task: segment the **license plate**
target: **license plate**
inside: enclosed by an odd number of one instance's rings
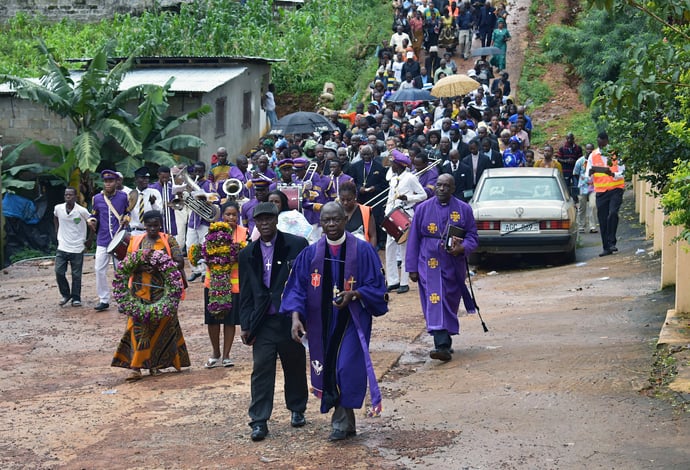
[[[539,226],[539,222],[501,222],[500,229],[500,233],[504,234],[511,232],[522,232],[537,233],[540,231]]]

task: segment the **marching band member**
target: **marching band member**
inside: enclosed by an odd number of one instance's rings
[[[141,167],[134,171],[136,188],[131,191],[128,196],[128,210],[130,214],[130,221],[129,226],[133,235],[142,235],[145,231],[143,217],[144,213],[151,210],[162,211],[162,197],[159,191],[149,186],[150,173],[148,167]]]
[[[247,228],[249,233],[251,233],[255,225],[253,217],[253,210],[260,202],[268,202],[269,185],[272,183],[264,178],[256,177],[251,180],[254,191],[254,198],[251,199],[242,206],[241,211],[242,225]]]
[[[243,184],[243,188],[238,197],[238,199],[252,199],[254,195],[250,182],[253,174],[248,169],[249,162],[247,157],[243,155],[239,155],[236,159],[236,165],[231,167],[228,174],[228,178],[233,178],[238,180]]]
[[[409,150],[414,169],[412,173],[416,175],[420,183],[423,187],[427,195],[427,199],[433,197],[435,193],[435,186],[439,175],[437,167],[434,167],[426,169],[429,165],[429,159],[426,152],[418,152],[413,148]],[[424,171],[421,175],[418,173]]]
[[[278,188],[283,185],[292,186],[293,184],[293,160],[289,158],[280,160],[277,164],[280,174],[280,178],[275,182],[271,183],[269,187],[270,191],[272,191]]]
[[[107,280],[107,270],[111,257],[107,252],[107,248],[114,236],[126,222],[127,218],[128,198],[126,193],[116,189],[118,175],[114,170],[102,170],[101,175],[105,189],[93,196],[91,217],[87,221],[88,225],[97,233],[97,245],[95,257],[96,288],[99,299],[99,303],[93,309],[97,311],[102,311],[109,308],[110,286]]]
[[[171,171],[169,167],[165,166],[160,166],[157,171],[158,180],[148,186],[151,188],[157,190],[161,194],[162,198],[163,231],[168,234],[173,236],[177,236],[178,232],[176,223],[175,210],[171,207],[167,205],[173,198],[171,176]]]
[[[330,176],[328,176],[328,182],[324,191],[324,194],[327,202],[332,201],[336,201],[338,197],[338,192],[339,188],[343,183],[353,181],[352,177],[343,173],[341,163],[337,158],[329,159]]]
[[[386,207],[386,214],[390,214],[395,208],[400,208],[412,218],[414,212],[413,208],[418,203],[427,199],[427,194],[417,178],[408,169],[411,165],[410,157],[397,150],[392,150],[391,155],[391,173],[390,187]],[[386,272],[388,291],[396,290],[400,294],[409,292],[409,277],[405,266],[406,242],[398,244],[392,236],[388,235],[386,243]],[[398,248],[401,256],[401,264],[400,271],[397,265]]]
[[[192,245],[203,243],[208,232],[210,223],[204,219],[198,214],[193,211],[190,211],[189,219],[187,228],[186,239],[186,249],[188,253]],[[205,164],[202,162],[196,162],[192,168],[197,179],[196,183],[204,192],[209,193],[213,192],[213,184],[205,178]],[[205,270],[205,264],[203,260],[192,266],[192,275],[187,279],[191,282],[204,275]]]

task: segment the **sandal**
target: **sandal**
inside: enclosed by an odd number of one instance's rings
[[[152,376],[158,376],[162,374],[162,373],[159,369],[155,368],[149,370],[149,374]]]
[[[214,368],[219,366],[220,364],[220,358],[209,358],[204,367],[208,369]]]
[[[142,375],[140,370],[133,370],[130,374],[125,380],[129,382],[132,382],[137,381],[142,379]]]
[[[233,367],[234,365],[230,358],[226,358],[222,360],[222,363],[223,367]]]

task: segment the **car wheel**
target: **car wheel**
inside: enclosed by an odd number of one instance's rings
[[[476,265],[480,264],[481,258],[481,254],[477,253],[473,253],[469,255],[468,260],[468,264],[477,266]]]
[[[574,262],[576,258],[576,249],[574,246],[572,249],[568,251],[563,254],[563,261],[566,265],[567,264]]]

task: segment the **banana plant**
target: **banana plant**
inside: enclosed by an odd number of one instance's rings
[[[38,163],[32,163],[20,165],[15,165],[18,159],[24,149],[32,145],[33,141],[29,139],[14,147],[3,157],[4,152],[0,150],[1,194],[10,193],[14,193],[22,189],[31,190],[35,187],[36,179],[26,180],[19,178],[20,174],[24,172],[31,172],[38,174],[44,171],[44,166]],[[9,149],[5,147],[5,152]]]

